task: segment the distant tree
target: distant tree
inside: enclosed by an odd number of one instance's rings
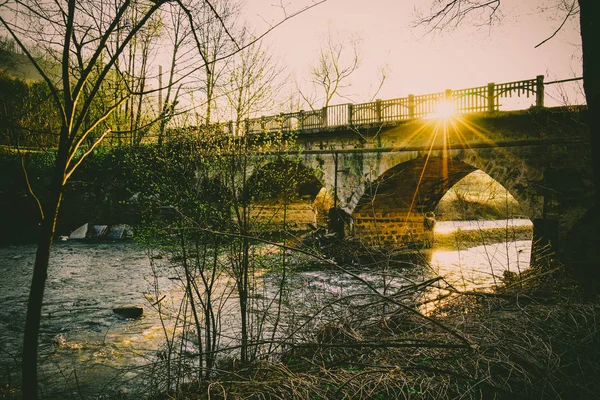
[[[189,61],[185,59],[186,45],[191,41],[192,29],[184,22],[188,19],[185,11],[179,8],[169,15],[170,21],[167,25],[171,27],[166,32],[169,38],[171,49],[171,53],[168,77],[166,81],[166,92],[163,100],[162,96],[163,88],[159,88],[160,93],[159,100],[158,143],[162,145],[165,139],[167,128],[172,116],[175,112],[175,107],[178,102],[181,87],[181,83],[175,85],[181,70],[186,71],[181,66],[182,63],[187,64]],[[163,75],[162,74],[162,67],[159,67],[159,85],[162,86]]]
[[[119,73],[125,77],[124,82],[128,85],[127,90],[133,93],[124,105],[126,128],[130,135],[132,144],[139,144],[149,131],[149,123],[153,116],[148,115],[144,118],[145,111],[149,109],[148,105],[143,104],[147,98],[146,92],[148,85],[150,59],[158,44],[163,26],[162,20],[163,16],[157,13],[153,15],[139,32],[135,36],[127,47],[126,56],[123,61],[125,65],[119,67]],[[137,3],[130,9],[130,15],[127,20],[135,20],[149,8],[149,4]]]
[[[0,145],[5,145],[17,150],[24,148],[47,149],[56,146],[57,142],[54,134],[59,124],[59,116],[54,110],[47,86],[42,82],[28,82],[15,78],[0,70],[0,120]]]
[[[204,96],[203,101],[203,117],[202,124],[209,124],[215,120],[214,115],[216,108],[216,101],[225,76],[226,66],[230,59],[224,56],[240,50],[241,46],[238,39],[233,38],[233,29],[240,10],[240,5],[232,0],[222,0],[209,3],[211,7],[206,7],[201,3],[196,7],[191,7],[188,15],[192,21],[193,33],[192,37],[198,54],[203,58],[203,66],[199,70],[199,80],[194,84]]]
[[[9,38],[0,37],[0,73],[6,73],[9,67],[11,66],[12,62],[11,52],[15,51],[14,50],[14,41]]]

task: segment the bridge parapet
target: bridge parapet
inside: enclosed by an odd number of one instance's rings
[[[454,114],[500,111],[500,99],[518,96],[535,97],[535,107],[544,107],[544,85],[562,83],[582,79],[575,78],[545,83],[543,74],[536,78],[496,84],[492,83],[482,86],[421,95],[410,94],[406,97],[355,104],[350,103],[334,105],[308,111],[302,111],[247,119],[241,122],[238,126],[232,121],[218,125],[219,129],[228,134],[257,134],[278,132],[291,133],[317,132],[327,130],[354,127],[359,128],[367,126],[393,124],[413,119],[424,118],[435,115],[444,107],[450,107]]]

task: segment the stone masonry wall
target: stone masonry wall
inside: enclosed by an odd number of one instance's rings
[[[369,212],[366,210],[361,212],[357,212],[353,215],[354,219],[355,235],[366,244],[371,246],[392,247],[396,248],[403,247],[410,247],[427,248],[431,247],[434,238],[433,233],[433,224],[422,213],[408,213],[403,211]]]
[[[315,208],[310,200],[296,200],[289,203],[285,206],[282,200],[278,201],[269,201],[257,202],[252,205],[250,215],[252,221],[262,229],[267,229],[270,231],[284,230],[284,217],[285,221],[286,229],[303,231],[310,229],[308,225],[316,226],[317,220]]]

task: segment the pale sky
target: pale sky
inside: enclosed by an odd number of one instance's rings
[[[553,33],[560,24],[563,14],[553,9],[541,14],[537,7],[554,4],[557,0],[502,0],[503,19],[492,27],[475,27],[467,22],[458,29],[429,34],[423,28],[413,27],[416,18],[415,7],[428,7],[430,0],[329,0],[286,22],[268,35],[263,41],[301,82],[306,77],[311,61],[315,60],[322,39],[329,29],[344,35],[356,34],[362,38],[360,49],[362,66],[352,77],[352,89],[345,91],[353,102],[367,102],[376,82],[376,69],[387,63],[390,68],[389,78],[377,97],[382,99],[403,97],[410,93],[421,94],[485,85],[489,82],[499,83],[532,78],[541,74],[546,75],[546,81],[581,76],[580,43],[578,17],[572,18],[557,36],[539,48],[533,48]],[[280,0],[245,0],[246,17],[257,32],[265,31],[269,24],[282,18]],[[289,12],[311,3],[310,0],[282,0]],[[348,102],[342,98],[334,103]]]

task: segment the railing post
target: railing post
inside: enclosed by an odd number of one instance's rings
[[[251,133],[250,130],[250,123],[248,118],[247,117],[244,121],[245,129],[245,134],[249,134]]]
[[[353,117],[352,119],[353,113],[353,105],[354,104],[350,103],[348,105],[348,125],[351,126],[352,126],[353,122]]]
[[[328,107],[323,107],[322,110],[322,125],[323,127],[327,127],[328,125],[328,114],[327,116],[328,111]]]
[[[488,112],[494,112],[496,108],[495,101],[495,83],[491,82],[493,83],[488,83],[488,91],[487,96],[488,108]]]
[[[414,96],[413,94],[409,94],[408,97],[408,115],[410,119],[414,118],[415,116],[415,103]]]
[[[382,107],[381,105],[382,101],[380,99],[376,99],[375,104],[376,102],[376,110],[375,108],[376,116],[376,120],[378,123],[381,122]]]
[[[304,110],[300,110],[298,113],[298,118],[299,122],[298,126],[300,132],[301,131],[304,129],[304,121],[305,117],[304,114]]]
[[[544,75],[538,75],[536,78],[536,106],[539,107],[544,107]]]
[[[234,135],[233,126],[233,122],[231,119],[228,123],[229,134],[232,135]]]
[[[261,116],[260,124],[261,126],[261,132],[264,133],[265,133],[265,123],[266,119],[265,116]]]

